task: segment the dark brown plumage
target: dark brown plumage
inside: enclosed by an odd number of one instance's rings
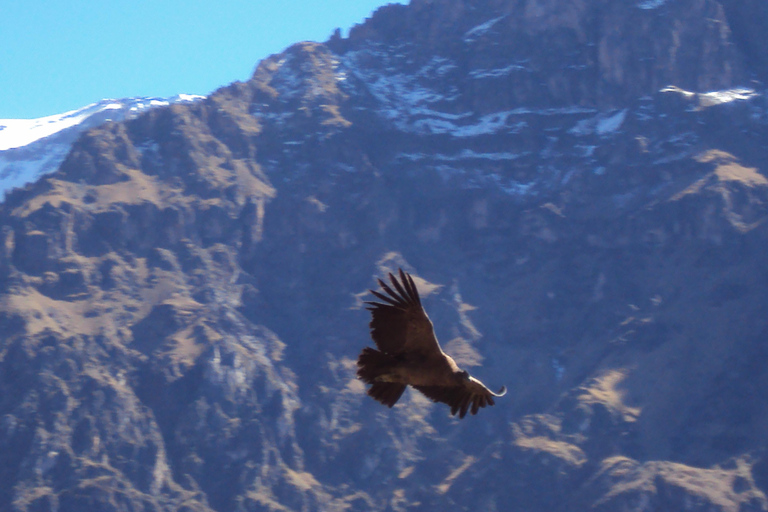
[[[399,269],[399,280],[390,272],[391,287],[381,280],[377,280],[383,292],[369,290],[380,302],[365,302],[372,314],[371,335],[378,349],[365,347],[358,358],[358,377],[371,386],[367,393],[382,404],[392,407],[399,399],[407,385],[411,385],[433,401],[450,405],[452,415],[458,414],[462,419],[469,410],[474,416],[480,408],[494,404],[494,397],[503,396],[506,392],[505,386],[497,393],[492,392],[478,380],[459,368],[453,359],[442,351],[434,333],[433,326],[422,306],[418,292],[411,276]]]

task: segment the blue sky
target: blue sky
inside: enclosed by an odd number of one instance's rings
[[[0,9],[0,118],[35,118],[75,109],[102,99],[135,96],[169,96],[180,93],[205,94],[234,81],[248,79],[257,62],[295,42],[306,40],[325,41],[337,26],[346,34],[349,27],[361,22],[377,8],[388,3],[409,3],[405,0],[204,0],[108,0],[100,3],[89,0],[7,0]]]

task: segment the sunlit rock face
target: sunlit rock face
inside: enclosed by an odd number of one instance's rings
[[[765,342],[767,321],[768,113],[757,48],[768,25],[760,8],[751,17],[743,4],[702,0],[610,2],[414,0],[409,6],[388,5],[344,38],[297,44],[259,64],[250,80],[226,86],[203,100],[157,108],[129,120],[100,125],[75,140],[57,171],[7,196],[0,208],[0,507],[12,511],[513,510],[767,510]],[[445,408],[409,390],[392,410],[373,402],[355,376],[355,356],[370,343],[364,301],[376,278],[400,266],[413,273],[444,350],[491,387],[508,386],[508,395],[473,417],[455,421]]]

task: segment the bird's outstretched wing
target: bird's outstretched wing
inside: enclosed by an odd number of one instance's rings
[[[377,279],[382,291],[369,290],[380,302],[366,302],[367,308],[372,314],[372,319],[370,323],[371,335],[378,349],[387,354],[396,354],[404,352],[437,353],[442,352],[435,336],[433,326],[421,304],[420,298],[412,277],[400,268],[399,273],[399,280],[390,272],[389,277],[392,286],[387,285],[383,280]]]
[[[502,387],[496,394],[489,389],[480,381],[470,376],[462,386],[413,386],[433,401],[445,403],[449,405],[451,409],[451,415],[456,415],[458,412],[459,418],[463,418],[469,410],[474,416],[480,408],[495,404],[494,397],[499,397],[506,394],[506,387]]]

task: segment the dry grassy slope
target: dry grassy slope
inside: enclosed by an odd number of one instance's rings
[[[250,327],[239,312],[240,290],[237,247],[260,239],[265,203],[276,192],[248,152],[260,127],[225,90],[205,104],[187,108],[169,108],[127,124],[111,124],[92,131],[78,142],[59,173],[35,186],[21,200],[6,202],[3,314],[5,329],[2,352],[4,389],[3,410],[6,415],[3,466],[10,476],[3,481],[1,501],[18,509],[91,507],[120,510],[128,508],[204,510],[230,508],[234,497],[199,490],[209,473],[227,474],[226,463],[202,456],[207,452],[249,460],[273,460],[258,470],[266,480],[283,478],[286,457],[295,468],[291,415],[297,401],[293,375],[280,364],[283,345],[271,331]],[[269,491],[253,489],[254,499],[270,499]],[[273,411],[266,426],[262,410]]]
[[[767,486],[765,383],[767,183],[764,153],[728,125],[766,134],[761,106],[702,108],[697,99],[658,94],[630,105],[622,132],[582,139],[569,134],[572,118],[552,116],[512,135],[466,140],[399,132],[376,115],[377,101],[359,75],[338,79],[342,54],[394,30],[392,13],[402,13],[399,37],[437,8],[432,42],[450,38],[456,25],[476,23],[464,2],[422,2],[389,8],[346,41],[298,45],[261,63],[251,80],[222,89],[203,102],[157,110],[127,123],[104,125],[80,139],[59,172],[9,197],[0,211],[0,506],[13,510],[430,510],[442,508],[503,510],[765,510]],[[362,302],[375,276],[399,266],[414,271],[444,347],[490,385],[507,384],[511,393],[496,406],[460,423],[419,395],[409,392],[392,411],[372,402],[354,376],[354,358],[368,338]],[[400,155],[417,150],[443,157],[461,143],[475,152],[527,148],[531,155],[506,165],[469,162],[467,171],[528,176],[562,166],[587,170],[537,195],[515,198],[498,187],[448,179],[429,160],[409,164]],[[528,94],[524,85],[497,98],[466,88],[455,108],[505,103]],[[435,47],[416,44],[411,66]],[[591,142],[595,160],[575,158]],[[556,19],[558,28],[581,20],[576,15]],[[718,6],[713,2],[691,2],[704,11]]]

